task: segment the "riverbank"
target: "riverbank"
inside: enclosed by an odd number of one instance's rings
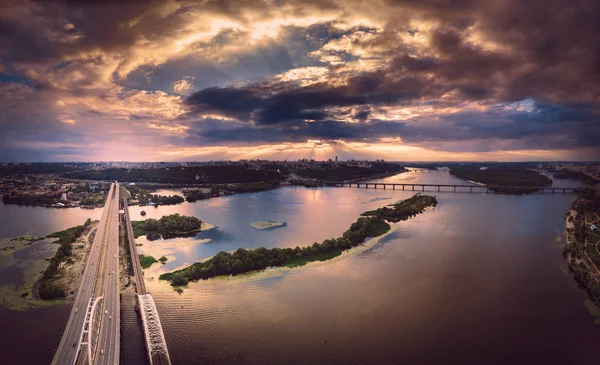
[[[0,249],[0,273],[4,270],[19,270],[22,280],[4,281],[0,286],[0,305],[11,310],[22,311],[64,303],[65,297],[42,299],[39,292],[44,273],[48,270],[58,250],[63,250],[62,244],[55,244],[57,236],[65,230],[43,237],[36,237],[25,235],[15,238],[0,239],[0,247],[8,249]],[[67,299],[76,293],[85,260],[91,246],[98,222],[94,221],[90,223],[83,233],[77,236],[71,246],[71,253],[66,260],[59,260],[56,270],[46,282],[53,287],[60,288],[61,294],[65,295]]]
[[[572,204],[571,209],[566,218],[566,226],[565,233],[566,243],[563,250],[563,256],[569,261],[569,269],[574,275],[574,279],[578,282],[581,287],[587,291],[591,299],[600,307],[600,239],[598,228],[593,228],[600,226],[600,195],[598,190],[588,188],[579,191],[578,196]]]
[[[373,211],[365,212],[366,216],[358,218],[342,236],[336,239],[328,239],[319,244],[315,242],[311,246],[290,248],[279,248],[267,249],[263,247],[250,250],[240,248],[231,253],[221,251],[211,258],[202,262],[197,262],[186,268],[160,275],[159,279],[171,281],[173,286],[188,280],[205,279],[222,275],[235,275],[252,271],[261,270],[269,267],[302,265],[312,261],[321,261],[338,256],[342,252],[363,243],[369,237],[378,237],[390,231],[390,226],[384,217],[388,217],[395,222],[406,219],[422,212],[425,207],[430,206],[435,207],[437,200],[433,197],[425,195],[415,195],[405,201]]]

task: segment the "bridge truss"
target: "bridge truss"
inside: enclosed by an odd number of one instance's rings
[[[138,295],[140,309],[146,341],[147,348],[150,361],[153,362],[153,359],[159,357],[166,360],[170,365],[170,359],[164,335],[157,310],[151,294]]]

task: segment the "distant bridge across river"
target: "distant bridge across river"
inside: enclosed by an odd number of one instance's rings
[[[427,191],[450,192],[457,192],[478,193],[494,191],[495,189],[506,188],[517,190],[530,191],[538,192],[542,194],[548,193],[553,194],[557,193],[566,194],[575,192],[575,188],[571,187],[566,187],[522,186],[493,186],[456,184],[431,184],[409,183],[392,183],[370,182],[326,182],[327,186],[362,188],[371,189],[375,189],[411,191]]]

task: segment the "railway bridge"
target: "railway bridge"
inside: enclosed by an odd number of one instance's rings
[[[519,186],[503,186],[481,185],[451,184],[431,184],[409,183],[392,183],[370,182],[331,182],[326,182],[327,186],[362,188],[371,189],[382,189],[420,191],[457,192],[480,193],[493,191],[500,188],[506,188],[518,190],[527,190],[541,193],[542,194],[548,193],[553,194],[557,193],[566,194],[575,192],[575,188],[567,187],[527,186],[529,187]]]
[[[141,266],[133,232],[126,197],[123,197],[122,203],[123,211],[123,217],[126,229],[135,281],[135,285],[137,294],[137,302],[142,322],[147,353],[150,364],[155,365],[171,365],[170,357],[159,316],[152,295],[146,289]]]

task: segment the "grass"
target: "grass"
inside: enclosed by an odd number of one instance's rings
[[[326,261],[338,256],[342,254],[342,250],[338,249],[334,249],[326,252],[321,252],[308,256],[296,258],[288,261],[284,264],[287,267],[291,268],[305,265],[310,262],[319,261]]]
[[[140,261],[140,263],[143,269],[147,269],[148,268],[154,263],[159,262],[152,256],[148,255],[148,256],[141,254],[139,255]]]

